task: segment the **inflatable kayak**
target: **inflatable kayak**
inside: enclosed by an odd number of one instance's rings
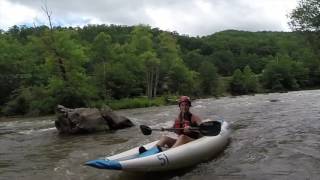
[[[226,121],[215,121],[220,123],[219,131],[217,135],[204,136],[198,139],[183,145],[173,148],[169,149],[159,152],[155,145],[159,141],[155,141],[143,146],[149,150],[139,155],[139,147],[134,148],[130,150],[112,156],[86,162],[86,165],[101,169],[119,170],[128,171],[138,172],[153,171],[161,171],[172,170],[186,167],[194,165],[212,158],[224,149],[227,145],[230,134],[229,126]]]

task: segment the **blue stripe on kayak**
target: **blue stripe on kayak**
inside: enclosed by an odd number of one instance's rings
[[[121,163],[120,165],[119,161],[113,160],[109,160],[97,159],[99,160],[94,160],[86,162],[85,165],[86,165],[97,168],[102,169],[108,169],[117,170],[121,170],[122,168]]]
[[[139,153],[139,157],[144,157],[156,154],[160,152],[159,148],[156,146],[148,150],[147,151],[140,154]]]

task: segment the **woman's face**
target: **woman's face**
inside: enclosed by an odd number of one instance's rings
[[[190,107],[188,102],[182,102],[180,105],[180,111],[183,113],[188,112]]]

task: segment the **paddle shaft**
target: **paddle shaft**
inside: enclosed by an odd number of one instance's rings
[[[189,131],[197,131],[204,135],[208,135],[212,136],[217,135],[220,133],[221,129],[221,122],[213,121],[207,121],[209,122],[204,122],[199,125],[200,126],[195,127],[191,127],[190,126]],[[154,131],[169,131],[173,132],[177,130],[183,130],[186,128],[150,128],[149,126],[141,125],[140,124],[140,128],[143,134],[146,135],[150,135],[154,129]]]
[[[151,128],[151,130],[156,131],[172,131],[179,130],[183,130],[186,128],[159,128],[161,129],[157,128]],[[199,131],[199,128],[197,127],[190,127],[189,130],[192,131]]]

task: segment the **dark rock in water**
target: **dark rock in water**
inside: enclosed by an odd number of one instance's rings
[[[107,107],[100,109],[100,111],[103,118],[104,118],[111,129],[121,129],[134,126],[134,124],[127,118],[123,116],[119,116],[113,112],[111,108]]]
[[[113,130],[125,128],[135,126],[127,117],[120,116],[115,113],[108,107],[102,109],[92,108],[82,108],[70,109],[65,107],[59,104],[56,109],[57,120],[55,121],[55,125],[60,134],[68,134],[89,133],[96,132],[100,131]]]
[[[280,100],[276,99],[272,99],[268,101],[272,102],[278,102]]]

